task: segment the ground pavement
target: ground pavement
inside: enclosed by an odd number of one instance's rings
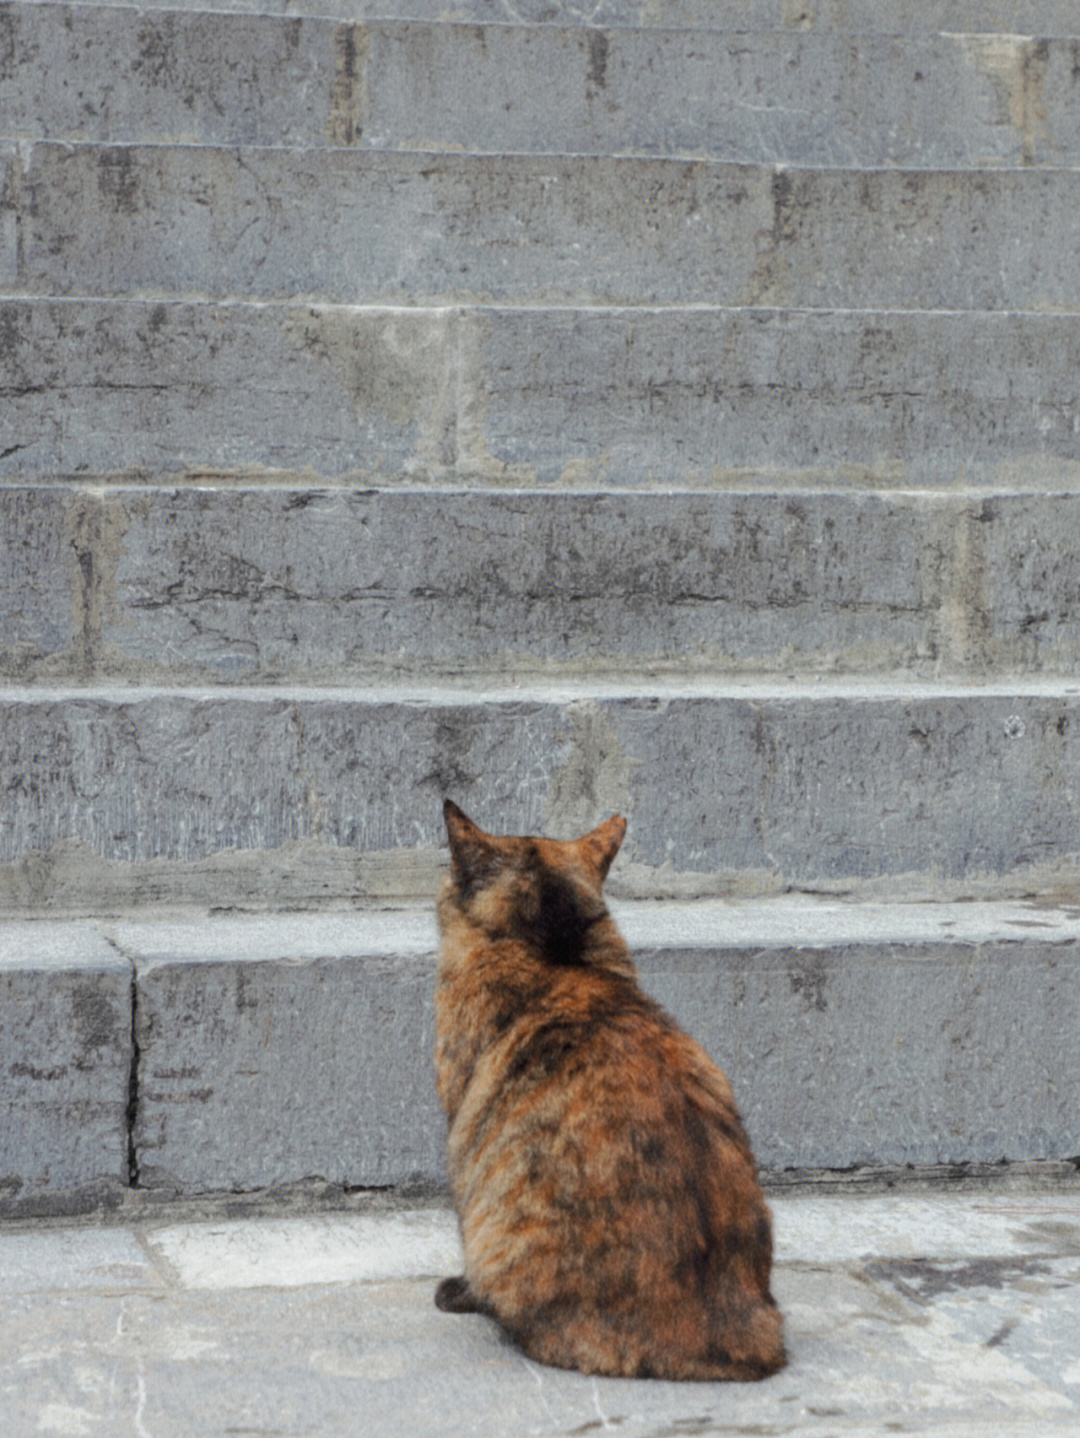
[[[1060,1435],[1080,1433],[1080,1188],[1062,1182],[941,1192],[821,1193],[774,1197],[777,1255],[775,1291],[786,1315],[791,1361],[785,1372],[759,1385],[680,1384],[591,1378],[541,1367],[524,1359],[486,1319],[443,1315],[432,1305],[433,1278],[457,1269],[460,1255],[453,1215],[436,1202],[377,1199],[329,1212],[303,1200],[232,1216],[228,1206],[133,1208],[105,1222],[31,1223],[0,1229],[0,1426],[6,1438],[43,1434],[168,1438],[172,1435],[410,1435],[616,1434],[621,1438],[708,1434],[829,1434]]]

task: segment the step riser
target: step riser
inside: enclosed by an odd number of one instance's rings
[[[1080,302],[1080,252],[1075,244],[1074,175],[1066,171],[1002,171],[994,173],[808,172],[642,160],[388,155],[252,150],[68,147],[39,144],[8,160],[10,206],[0,272],[10,292],[39,295],[121,296],[138,293],[271,299],[301,296],[332,301],[769,305],[885,309],[1075,310]]]
[[[258,859],[296,865],[283,905],[306,889],[308,903],[353,897],[364,882],[363,858],[380,868],[385,884],[415,882],[419,853],[442,845],[441,801],[449,793],[488,827],[504,832],[575,833],[615,810],[629,815],[631,827],[616,873],[625,892],[724,892],[752,882],[778,887],[914,876],[924,887],[1024,873],[1031,889],[1045,888],[1055,865],[1076,866],[1076,809],[1080,786],[1080,694],[948,694],[867,700],[847,695],[778,698],[764,692],[758,697],[641,698],[396,702],[325,697],[116,698],[85,696],[9,698],[0,708],[0,876],[8,904],[48,908],[52,894],[68,902],[50,867],[76,844],[88,859],[76,897],[92,909],[104,865],[128,865],[146,881],[167,882],[172,865],[181,889],[193,866],[220,860],[219,906],[238,901],[226,882],[230,869]],[[354,878],[345,890],[327,887],[344,865]]]
[[[381,149],[674,154],[807,165],[965,166],[1074,163],[1080,151],[1072,41],[1001,36],[862,37],[853,51],[850,36],[779,33],[750,36],[701,32],[451,26],[441,30],[391,22],[338,26],[312,21],[271,22],[180,14],[145,15],[133,26],[125,11],[71,10],[69,24],[58,26],[49,10],[16,10],[11,41],[17,78],[0,91],[0,135],[109,142],[345,144]],[[74,73],[109,97],[105,105],[87,107],[80,87],[64,83]]]
[[[1057,538],[1080,533],[1080,496],[999,495],[983,499],[846,494],[511,494],[272,490],[85,490],[74,488],[0,488],[0,569],[10,579],[0,592],[0,674],[12,681],[133,680],[143,683],[357,682],[406,674],[601,674],[647,667],[675,673],[779,674],[836,672],[938,674],[1075,673],[1080,664],[1080,556]]]
[[[817,952],[812,955],[695,954],[641,966],[644,984],[729,1072],[760,1163],[769,1169],[838,1168],[871,1163],[902,1166],[1072,1157],[1076,1144],[1077,1067],[1075,1061],[1077,951],[1036,948],[1019,957],[1013,948],[946,955]],[[255,973],[211,965],[154,968],[139,987],[141,1057],[148,1073],[165,1073],[141,1091],[135,1138],[142,1183],[149,1187],[261,1188],[316,1174],[335,1182],[379,1185],[444,1177],[445,1126],[432,1087],[434,969],[411,961],[397,968],[254,966]],[[1061,1017],[1048,1044],[1044,1040],[1047,1012]],[[210,1040],[191,1014],[213,1016]]]
[[[5,1130],[0,1171],[0,1212],[63,1211],[115,1194],[129,1181],[128,1142],[138,1185],[187,1192],[274,1187],[310,1177],[356,1186],[444,1180],[445,1124],[435,1097],[432,1071],[434,967],[428,914],[404,953],[389,942],[379,957],[350,946],[350,920],[292,923],[274,958],[267,938],[233,925],[215,936],[217,959],[203,959],[208,931],[118,926],[111,937],[123,961],[100,938],[69,928],[64,941],[83,956],[66,970],[58,954],[47,966],[9,955],[3,966],[2,1044],[19,1070],[23,1107],[35,1122]],[[642,983],[728,1070],[761,1164],[768,1169],[975,1163],[1069,1158],[1076,1147],[1079,940],[1033,938],[1020,921],[1015,942],[924,942],[777,947],[650,947],[638,955]]]
[[[211,479],[252,466],[375,480],[407,477],[550,484],[737,483],[755,472],[775,481],[954,486],[998,481],[1063,487],[1080,472],[1080,318],[1051,316],[709,310],[365,310],[70,301],[12,301],[0,305],[0,478],[196,472]]]

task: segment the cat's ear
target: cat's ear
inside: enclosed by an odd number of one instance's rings
[[[621,816],[615,815],[577,841],[577,846],[580,854],[594,871],[601,882],[605,879],[626,833],[627,821]]]
[[[480,861],[491,853],[490,838],[459,809],[451,800],[446,799],[443,810],[452,860],[459,868],[467,872],[474,870]]]

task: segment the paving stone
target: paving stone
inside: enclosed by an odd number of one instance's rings
[[[724,1385],[597,1379],[527,1363],[487,1319],[436,1311],[426,1250],[406,1279],[355,1282],[353,1263],[363,1249],[394,1254],[403,1230],[446,1232],[450,1216],[443,1211],[348,1218],[331,1215],[288,1223],[219,1221],[163,1229],[135,1229],[161,1273],[161,1291],[117,1293],[106,1277],[96,1289],[11,1292],[0,1313],[0,1383],[11,1438],[46,1432],[188,1434],[195,1409],[206,1434],[252,1431],[342,1435],[572,1433],[611,1430],[637,1438],[676,1433],[880,1435],[898,1431],[976,1438],[1010,1430],[1032,1438],[1061,1438],[1075,1430],[1080,1400],[1075,1352],[1080,1309],[1076,1250],[1018,1239],[1000,1258],[992,1257],[973,1219],[1019,1211],[1078,1215],[1075,1190],[1061,1193],[994,1195],[773,1200],[780,1250],[790,1215],[808,1202],[817,1212],[806,1237],[831,1238],[861,1223],[871,1256],[843,1262],[819,1252],[809,1266],[780,1257],[773,1284],[785,1317],[790,1365],[763,1384]],[[897,1238],[911,1229],[923,1236],[929,1255],[919,1260],[893,1257]],[[953,1223],[966,1204],[973,1214],[958,1251]],[[194,1267],[170,1263],[180,1232]],[[343,1259],[337,1282],[327,1269],[336,1248]],[[0,1234],[0,1270],[6,1246],[21,1239]]]
[[[191,1223],[153,1230],[145,1240],[185,1287],[207,1290],[272,1287],[301,1287],[312,1284],[388,1282],[421,1276],[435,1278],[460,1271],[463,1259],[456,1218],[448,1207],[356,1216],[259,1220]]]
[[[97,1228],[65,1228],[0,1232],[0,1294],[52,1293],[72,1290],[105,1289],[115,1293],[141,1291],[162,1286],[159,1274],[135,1236],[129,1231]]]

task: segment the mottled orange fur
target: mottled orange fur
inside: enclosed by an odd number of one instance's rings
[[[436,1051],[437,1088],[449,1119],[449,1170],[465,1251],[465,1275],[440,1284],[435,1301],[447,1311],[482,1311],[496,1318],[527,1355],[539,1361],[591,1373],[683,1379],[758,1379],[785,1363],[780,1315],[770,1294],[771,1222],[728,1079],[639,987],[630,955],[601,897],[601,887],[626,830],[616,816],[575,842],[485,835],[449,800],[444,807],[452,861],[437,902],[441,939]]]

